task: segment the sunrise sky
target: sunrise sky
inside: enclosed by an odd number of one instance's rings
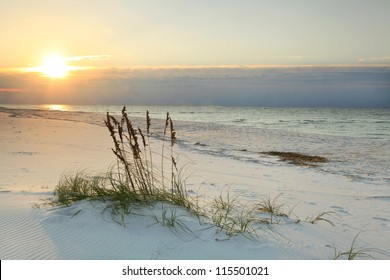
[[[295,0],[240,0],[193,0],[127,1],[73,0],[43,1],[1,0],[0,5],[0,27],[1,33],[0,56],[0,103],[115,103],[166,104],[238,105],[329,106],[335,105],[342,106],[390,106],[390,16],[390,1],[386,0]],[[353,94],[359,95],[359,103]]]

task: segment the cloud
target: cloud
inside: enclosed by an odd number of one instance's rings
[[[0,93],[12,93],[23,92],[24,90],[25,89],[15,88],[0,88]]]
[[[279,58],[291,60],[301,60],[306,58],[310,58],[310,57],[298,55],[294,55],[290,56],[273,56],[273,58]]]
[[[300,67],[266,68],[237,67],[217,68],[164,68],[98,69],[79,71],[67,79],[54,82],[47,79],[35,77],[31,74],[8,76],[0,75],[0,88],[27,88],[24,92],[9,92],[5,94],[0,94],[0,103],[59,103],[84,104],[183,105],[215,105],[238,106],[295,106],[360,107],[385,107],[390,108],[390,67]]]
[[[111,58],[113,56],[109,55],[84,55],[86,56],[81,56],[69,57],[64,60],[69,61],[74,61],[91,60],[106,60]]]
[[[390,56],[385,56],[381,57],[377,57],[363,58],[359,58],[358,61],[361,62],[390,62]]]

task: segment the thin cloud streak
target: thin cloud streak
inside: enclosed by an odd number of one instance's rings
[[[25,89],[15,88],[0,88],[0,93],[12,93],[23,92],[24,90]]]
[[[112,55],[87,55],[83,56],[79,56],[69,57],[65,58],[65,61],[74,61],[91,60],[107,60],[112,58]]]
[[[382,57],[377,57],[363,58],[359,58],[358,61],[361,62],[377,62],[379,61],[384,62],[388,61],[386,62],[390,63],[390,56],[384,56]]]

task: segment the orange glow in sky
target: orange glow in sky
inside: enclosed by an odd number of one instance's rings
[[[278,0],[169,1],[154,0],[144,1],[79,1],[75,0],[33,1],[35,5],[26,5],[26,0],[1,0],[0,9],[1,27],[0,66],[0,103],[65,104],[172,104],[276,106],[389,106],[390,37],[388,33],[390,0],[353,0],[300,1]]]
[[[34,1],[34,5],[25,5],[25,1],[17,0],[2,0],[0,9],[2,46],[0,50],[0,68],[35,66],[41,64],[40,55],[55,51],[74,58],[78,66],[89,67],[102,67],[167,66],[181,65],[189,66],[232,65],[301,65],[358,64],[381,65],[390,63],[390,39],[388,35],[390,0],[368,1],[364,0],[344,1],[335,0],[319,1],[291,1],[287,0],[273,1],[262,0],[188,1],[161,1],[157,0],[143,1],[99,1],[99,5],[93,1],[60,0],[56,1]],[[49,77],[60,77],[65,75],[65,68],[57,62],[50,62],[44,73]]]
[[[84,67],[74,66],[68,65],[69,58],[65,58],[55,52],[54,54],[46,55],[43,60],[41,65],[36,67],[32,67],[22,68],[26,72],[34,72],[39,73],[45,77],[55,79],[62,79],[68,76],[70,71],[80,70]]]

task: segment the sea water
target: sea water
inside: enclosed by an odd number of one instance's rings
[[[261,165],[288,164],[280,161],[274,157],[262,154],[268,151],[293,152],[326,157],[330,162],[313,167],[319,172],[330,173],[345,177],[351,180],[370,183],[368,185],[384,185],[390,187],[390,109],[316,108],[301,108],[229,107],[201,106],[127,106],[128,113],[135,121],[136,125],[143,126],[147,109],[153,121],[152,126],[161,131],[167,111],[173,120],[177,134],[178,143],[182,148],[195,153],[204,153],[218,157],[226,157],[239,161],[243,161]],[[69,111],[65,118],[101,125],[103,116],[107,111],[113,114],[120,114],[122,106],[110,106],[106,105],[94,106],[52,105],[0,105],[2,107],[17,109],[29,109],[28,114],[33,114],[37,117],[56,118],[61,115],[49,113],[53,110]]]

